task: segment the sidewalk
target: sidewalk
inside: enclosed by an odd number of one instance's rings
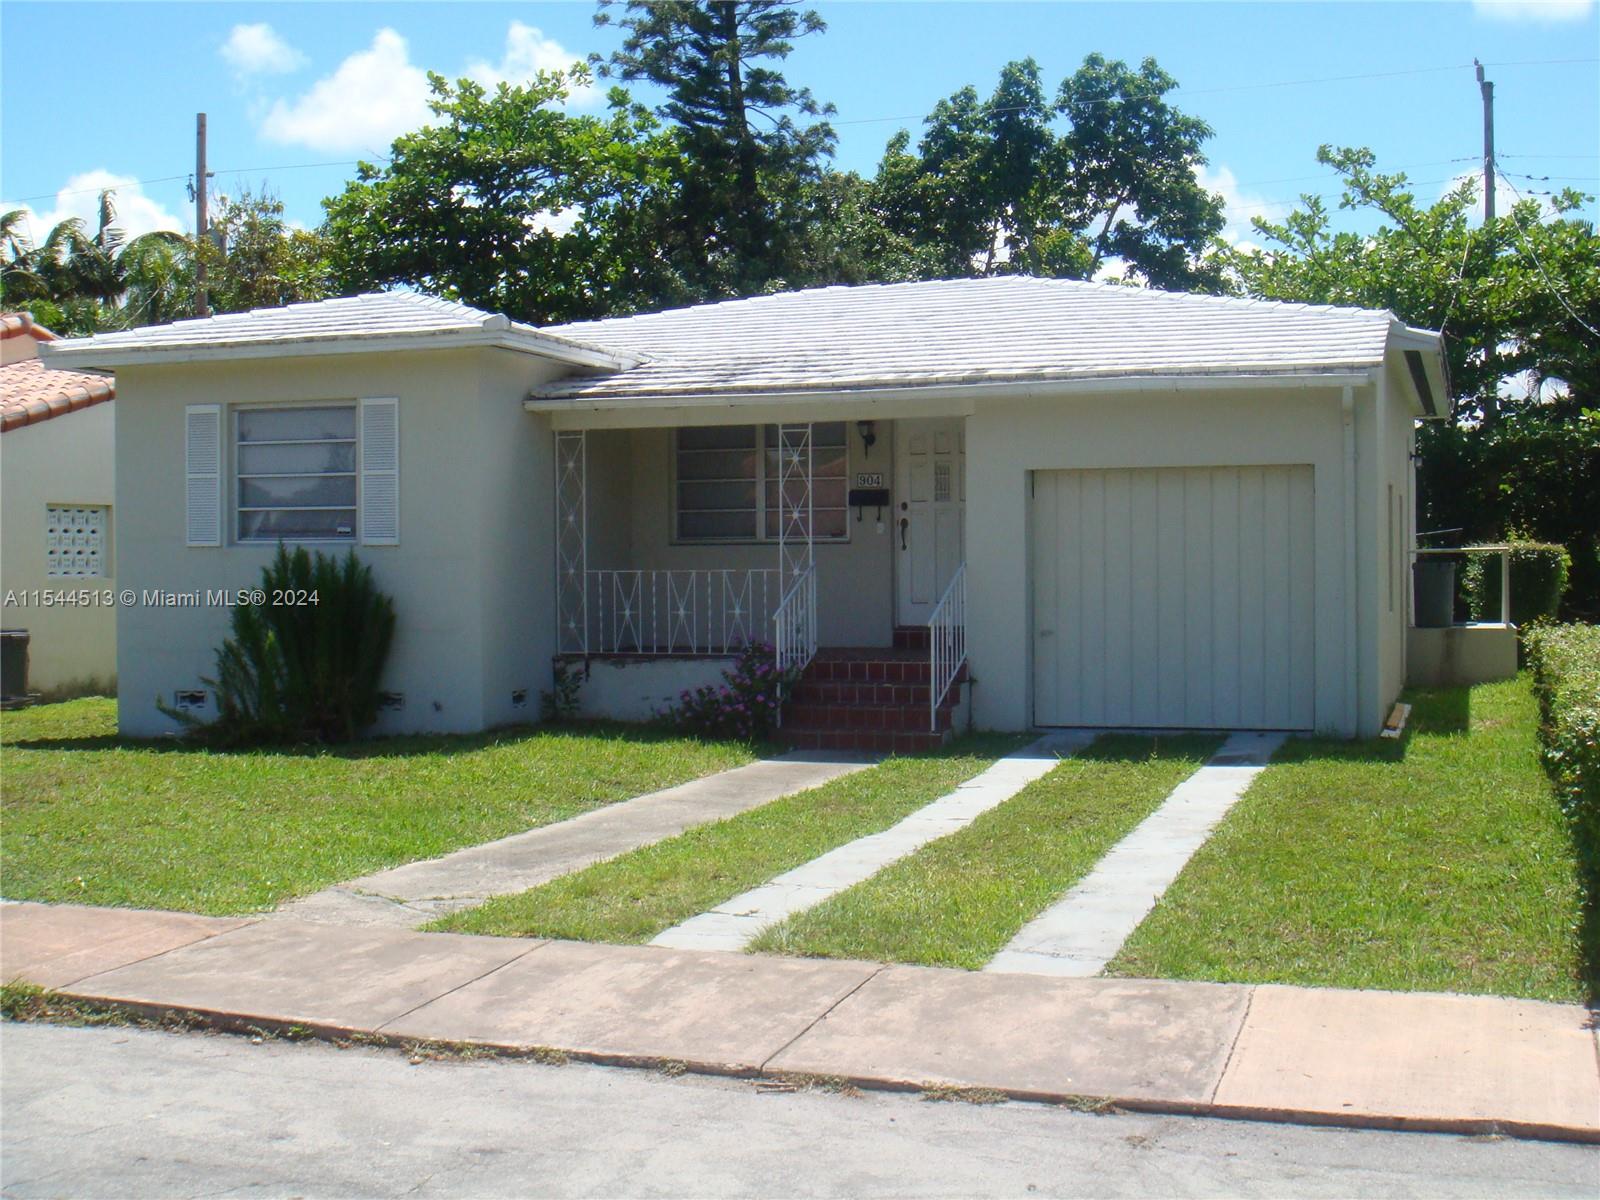
[[[693,1070],[750,1076],[804,1074],[887,1088],[969,1087],[1045,1102],[1103,1101],[1130,1109],[1374,1127],[1500,1133],[1600,1143],[1600,1046],[1589,1009],[1497,998],[1135,980],[1057,978],[671,949],[461,936],[271,919],[214,919],[181,914],[10,903],[0,906],[0,979],[24,979],[75,997],[156,1012],[191,1011],[226,1025],[304,1026],[321,1034],[480,1044],[515,1052],[545,1049],[604,1063],[646,1066],[681,1063]]]

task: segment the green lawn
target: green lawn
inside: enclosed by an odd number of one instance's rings
[[[213,751],[170,742],[122,741],[115,735],[115,702],[97,697],[7,712],[0,715],[0,889],[7,898],[164,908],[215,914],[257,911],[332,883],[567,818],[616,801],[744,763],[754,756],[748,748],[630,729],[581,727],[552,731],[514,730],[482,735],[378,739],[335,750]]]
[[[1289,741],[1109,967],[1110,974],[1384,989],[1492,993],[1562,1001],[1579,1001],[1596,982],[1593,964],[1585,968],[1579,946],[1581,895],[1574,847],[1536,755],[1534,703],[1526,680],[1416,694],[1407,742]]]
[[[1008,736],[979,736],[958,740],[939,753],[894,759],[716,823],[707,824],[516,895],[494,898],[481,906],[441,919],[429,928],[474,933],[632,943],[644,943],[666,929],[855,838],[883,830],[916,809],[941,796],[1026,740]]]
[[[937,841],[827,901],[766,930],[750,948],[770,952],[980,968],[1030,920],[1086,874],[1105,853],[1150,813],[1217,748],[1221,738],[1105,736],[1040,780],[958,832]]]

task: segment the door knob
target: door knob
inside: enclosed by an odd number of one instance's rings
[[[907,549],[907,536],[909,525],[909,518],[902,517],[899,524],[902,546],[903,551]]]

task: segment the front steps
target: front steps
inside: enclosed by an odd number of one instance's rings
[[[965,666],[938,708],[936,729],[930,729],[929,694],[930,666],[925,629],[896,630],[896,646],[887,648],[820,648],[784,708],[778,740],[797,749],[848,750],[906,753],[936,749],[951,739],[955,712],[966,676]],[[901,644],[914,641],[919,633],[924,636],[923,646]]]

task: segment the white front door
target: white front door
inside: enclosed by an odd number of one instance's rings
[[[903,420],[895,421],[895,472],[893,541],[896,558],[897,622],[903,625],[925,625],[964,557],[964,513],[965,481],[964,418],[947,419]]]

